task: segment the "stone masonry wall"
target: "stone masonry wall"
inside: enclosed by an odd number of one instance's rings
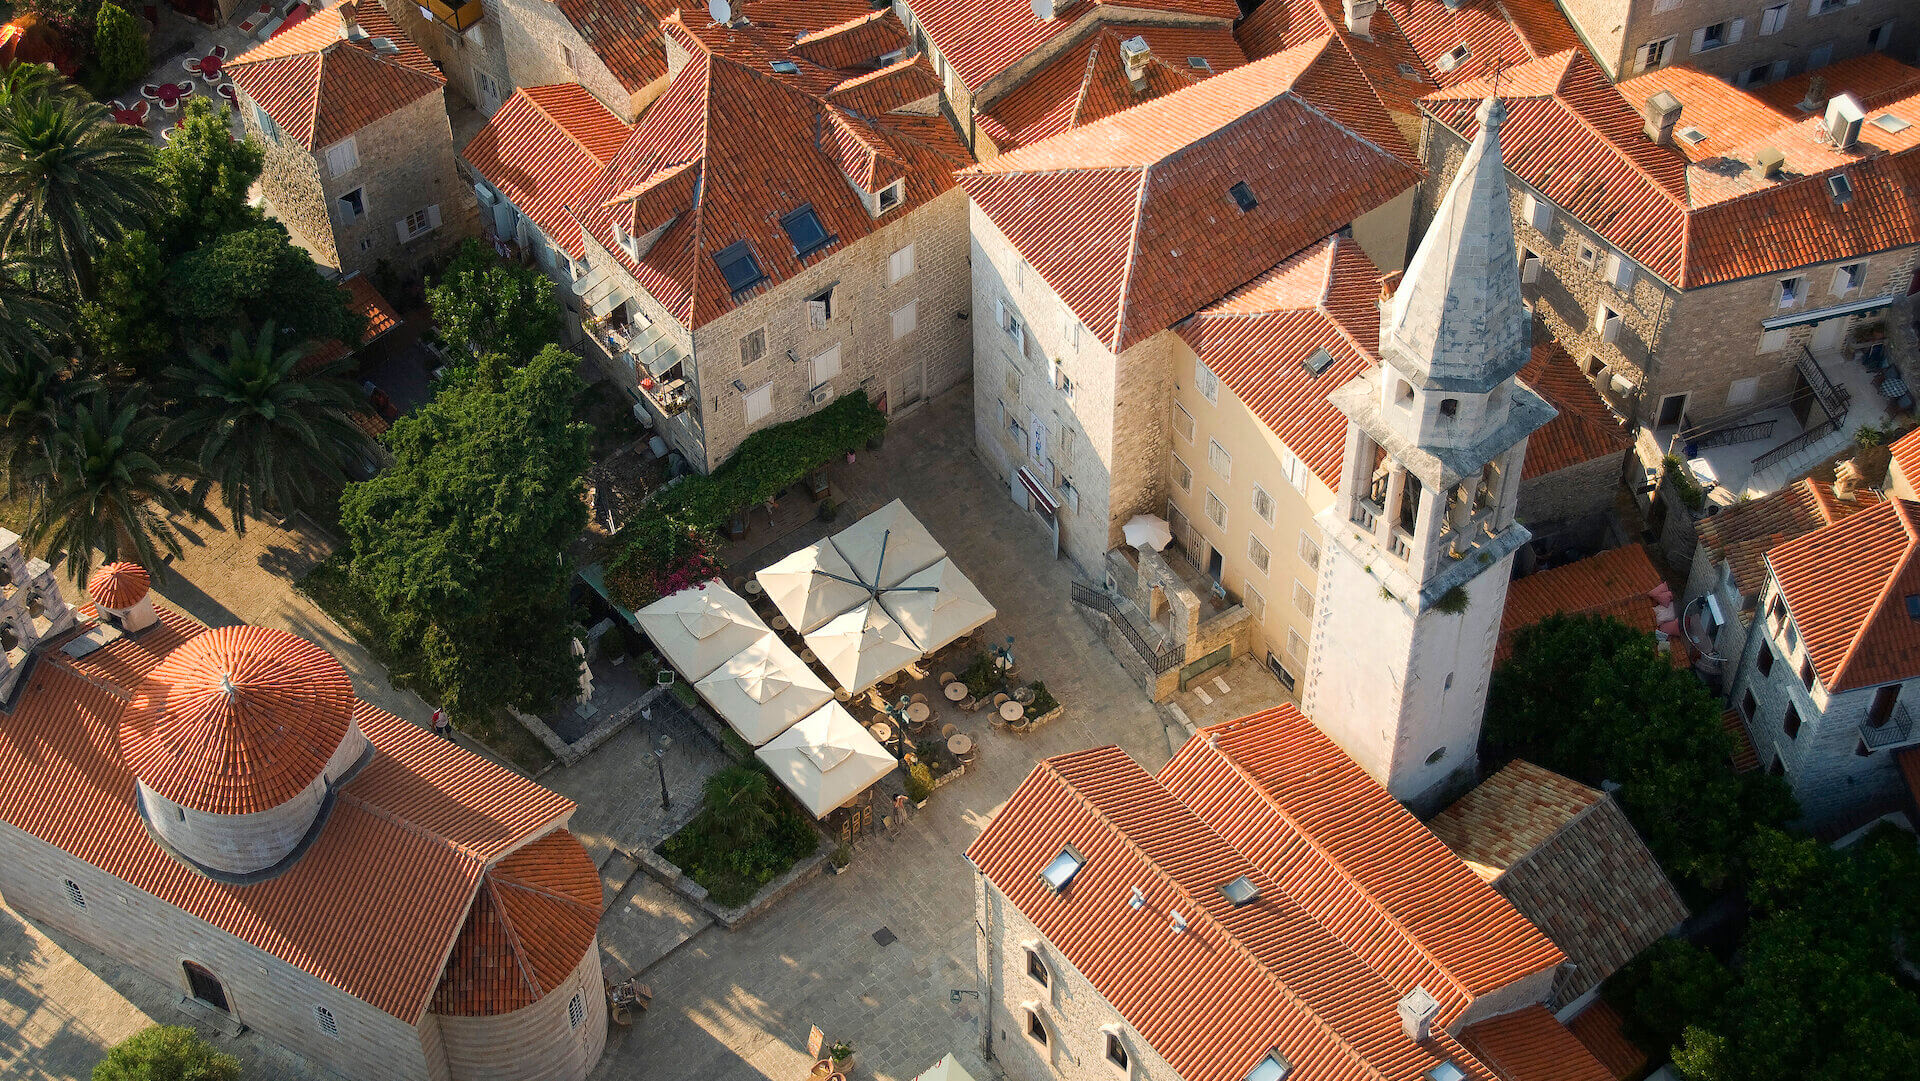
[[[593,940],[569,976],[532,1004],[503,1015],[488,1017],[430,1015],[422,1027],[436,1027],[448,1060],[452,1081],[581,1081],[600,1060],[608,1034],[606,1005],[598,939]],[[584,1014],[578,1027],[570,1023],[570,1001],[578,994]]]
[[[290,138],[270,139],[259,123],[260,114],[250,96],[236,81],[234,85],[240,96],[240,112],[247,137],[264,147],[265,154],[259,186],[268,213],[287,228],[294,242],[307,250],[321,267],[339,268],[340,262],[320,176],[320,165],[312,153]]]
[[[1920,40],[1920,22],[1914,19],[1910,0],[1855,0],[1818,15],[1812,13],[1822,0],[1790,0],[1786,18],[1772,34],[1762,34],[1764,9],[1775,6],[1780,0],[1692,0],[1661,12],[1655,0],[1561,0],[1562,8],[1610,75],[1618,80],[1632,77],[1637,51],[1647,43],[1673,38],[1661,66],[1685,65],[1732,81],[1739,73],[1785,59],[1793,74],[1821,64],[1814,51],[1824,46],[1828,63],[1867,52],[1869,30],[1892,20],[1893,32],[1881,50],[1910,61]],[[1738,41],[1732,41],[1730,24],[1722,33],[1728,44],[1693,52],[1694,31],[1736,19],[1745,19]]]
[[[1522,482],[1516,510],[1517,517],[1538,537],[1550,536],[1556,525],[1576,523],[1611,511],[1619,485],[1625,451],[1531,478]]]
[[[201,965],[221,980],[234,1018],[309,1059],[356,1081],[448,1081],[445,1057],[427,1055],[418,1029],[259,949],[7,824],[0,823],[0,887],[8,905],[27,917],[70,934],[186,995],[185,960]],[[325,1006],[334,1016],[338,1036],[320,1030],[314,1007]],[[71,905],[62,882],[68,878],[80,886],[87,908]]]
[[[382,6],[403,32],[434,60],[448,80],[448,90],[459,99],[489,113],[478,80],[482,74],[491,78],[501,104],[511,92],[498,9],[491,10],[476,23],[463,32],[456,31],[425,15],[421,6],[409,0],[382,0]]]
[[[334,225],[342,273],[369,272],[383,259],[403,274],[416,274],[425,264],[449,254],[464,238],[481,232],[477,202],[457,170],[443,92],[427,96],[355,132],[360,166],[341,177],[327,177],[323,158],[318,167],[329,209],[337,205],[338,196],[360,187],[367,211],[356,223]],[[411,213],[438,205],[441,225],[411,240],[402,241],[395,227]]]
[[[517,88],[566,83],[579,83],[612,112],[632,124],[643,107],[664,88],[665,76],[636,94],[630,94],[552,0],[488,0],[490,16],[499,22],[508,82],[500,88],[505,96]],[[566,63],[569,53],[574,63]]]

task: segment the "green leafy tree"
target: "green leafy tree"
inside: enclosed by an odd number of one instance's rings
[[[17,356],[28,353],[43,354],[49,352],[48,337],[66,330],[67,313],[57,300],[32,285],[36,266],[43,267],[44,261],[24,252],[0,251],[0,364],[8,363]]]
[[[76,305],[73,328],[77,349],[99,372],[121,378],[145,378],[156,373],[167,353],[174,348],[180,332],[180,322],[167,313],[164,301],[166,270],[160,249],[148,232],[140,229],[107,246],[96,265],[96,280],[92,295]]]
[[[187,363],[169,368],[166,374],[183,409],[173,420],[174,441],[193,450],[200,472],[192,497],[199,503],[215,483],[235,533],[245,533],[246,518],[274,510],[286,510],[314,498],[317,481],[345,481],[350,464],[371,457],[372,443],[351,418],[361,407],[356,389],[339,374],[344,360],[302,375],[297,370],[306,350],[282,347],[271,322],[251,342],[237,329],[221,357],[196,347]]]
[[[139,563],[157,576],[163,573],[161,549],[178,558],[182,551],[178,534],[168,514],[205,513],[191,507],[178,481],[195,473],[193,461],[169,456],[164,449],[165,419],[147,407],[140,391],[131,391],[115,401],[106,391],[91,394],[58,420],[50,438],[50,454],[33,465],[31,480],[37,496],[27,524],[28,543],[41,552],[65,550],[69,577],[83,588],[90,573],[93,551],[102,552],[106,562],[125,560]]]
[[[292,243],[286,229],[277,222],[265,221],[225,235],[185,253],[171,265],[166,303],[170,312],[193,325],[183,329],[190,339],[209,332],[219,341],[234,326],[259,326],[272,319],[296,340],[336,339],[356,343],[364,329],[364,320],[350,310],[345,292],[321,276],[308,253]]]
[[[1621,805],[1669,876],[1703,891],[1721,888],[1735,869],[1740,846],[1758,824],[1776,824],[1795,816],[1791,797],[1778,777],[1735,774],[1730,765],[1732,742],[1720,723],[1721,710],[1698,680],[1655,651],[1652,637],[1613,620],[1556,616],[1518,633],[1511,658],[1493,674],[1483,732],[1494,759],[1517,755],[1590,784],[1617,781]]]
[[[147,37],[143,25],[120,7],[112,3],[101,3],[98,9],[93,35],[94,60],[99,70],[102,84],[110,93],[126,88],[145,75],[150,68]]]
[[[225,107],[216,109],[207,98],[196,96],[185,102],[182,121],[167,144],[156,153],[155,171],[165,195],[160,220],[165,231],[159,239],[168,257],[173,257],[230,234],[250,229],[262,223],[262,213],[248,202],[249,189],[262,173],[265,149],[251,139],[236,140],[230,137],[229,112]]]
[[[572,355],[550,346],[518,370],[497,365],[501,378],[452,381],[424,406],[397,422],[384,440],[395,462],[368,482],[349,485],[341,502],[342,524],[351,544],[351,580],[387,613],[397,652],[416,652],[455,717],[471,718],[500,705],[538,712],[577,687],[579,666],[570,649],[575,626],[567,594],[572,575],[563,554],[586,524],[583,477],[588,463],[589,429],[573,419],[575,397],[584,389]]]
[[[93,1070],[92,1081],[239,1081],[242,1065],[236,1057],[218,1051],[202,1039],[190,1028],[179,1026],[152,1026],[117,1044]]]
[[[82,296],[91,288],[93,261],[107,243],[142,225],[159,206],[159,189],[152,171],[153,144],[143,131],[114,122],[104,106],[85,99],[64,81],[27,80],[23,88],[10,92],[0,110],[0,250],[21,249],[47,258]],[[30,284],[46,288],[50,283],[36,275]]]
[[[38,15],[59,29],[69,40],[76,41],[90,40],[103,0],[23,0],[19,8]]]
[[[535,268],[504,263],[488,247],[474,239],[468,239],[437,281],[426,292],[434,322],[449,345],[475,356],[502,354],[515,364],[523,364],[560,335],[560,315],[552,281]]]
[[[53,436],[59,421],[75,399],[94,390],[93,380],[75,376],[66,362],[45,351],[22,352],[0,360],[0,464],[4,465],[7,495],[14,496],[22,483],[43,471],[53,447]]]

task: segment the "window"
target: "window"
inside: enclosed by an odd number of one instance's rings
[[[1415,399],[1414,391],[1409,382],[1403,378],[1396,381],[1395,399],[1398,406],[1405,408],[1412,406]]]
[[[1289,629],[1288,633],[1287,652],[1297,660],[1305,660],[1307,649],[1306,642],[1296,631]]]
[[[570,998],[567,1011],[570,1028],[577,1029],[585,1019],[585,1009],[583,996],[577,992]]]
[[[811,326],[817,329],[825,327],[834,317],[834,290],[830,287],[807,300],[807,309]]]
[[[1858,2],[1858,0],[1810,0],[1809,16],[1825,14],[1839,9],[1845,6],[1850,2]]]
[[[1283,450],[1281,456],[1281,466],[1283,474],[1292,486],[1304,493],[1306,489],[1308,471],[1305,463],[1291,452]]]
[[[714,259],[731,291],[736,294],[761,283],[766,278],[746,241],[739,241],[714,254]]]
[[[1676,37],[1671,36],[1644,44],[1635,53],[1633,72],[1638,73],[1658,68],[1669,62]]]
[[[1531,193],[1524,193],[1522,197],[1523,216],[1531,227],[1543,233],[1547,232],[1550,227],[1552,218],[1552,209],[1550,204]]]
[[[1256,590],[1250,578],[1243,582],[1243,605],[1247,610],[1255,623],[1264,623],[1265,603],[1264,596]]]
[[[1762,85],[1767,82],[1772,67],[1771,63],[1762,63],[1742,70],[1736,74],[1734,81],[1736,87],[1744,88]]]
[[[1307,616],[1312,616],[1314,609],[1314,593],[1307,585],[1296,579],[1293,584],[1293,604],[1300,613]]]
[[[1258,899],[1259,890],[1248,876],[1243,875],[1219,887],[1221,893],[1237,908]]]
[[[1257,207],[1258,201],[1247,184],[1243,181],[1234,183],[1228,191],[1238,207],[1243,213],[1248,212]]]
[[[1838,204],[1844,204],[1851,200],[1853,192],[1850,180],[1844,173],[1836,173],[1826,179],[1830,194],[1834,202]]]
[[[1815,46],[1809,51],[1806,66],[1809,71],[1826,66],[1831,63],[1835,42],[1829,41]]]
[[[888,278],[889,284],[895,284],[913,274],[917,268],[915,244],[909,243],[904,247],[892,253],[889,259]]]
[[[63,884],[65,892],[70,904],[75,907],[83,910],[87,908],[87,903],[81,887],[72,879],[64,879]]]
[[[1451,423],[1458,417],[1458,400],[1454,398],[1442,398],[1438,404],[1438,416],[1441,423],[1446,424]]]
[[[1697,29],[1693,33],[1692,47],[1691,52],[1696,53],[1716,49],[1739,41],[1743,32],[1745,19],[1735,18]]]
[[[1277,1049],[1268,1053],[1246,1073],[1244,1081],[1281,1081],[1289,1075],[1291,1066]]]
[[[1758,351],[1763,354],[1778,352],[1785,348],[1788,343],[1789,333],[1785,328],[1765,331],[1764,330]]]
[[[359,220],[366,212],[366,205],[362,188],[357,188],[338,197],[336,201],[338,216],[342,224],[351,224]]]
[[[1217,404],[1219,388],[1219,379],[1202,361],[1196,359],[1195,366],[1195,388],[1211,404]]]
[[[811,204],[806,204],[781,218],[781,225],[792,243],[796,257],[803,258],[827,245],[835,238],[829,235]]]
[[[1661,14],[1669,12],[1678,8],[1684,3],[1684,0],[1654,0],[1653,11],[1656,14]]]
[[[1176,454],[1172,456],[1173,475],[1176,485],[1183,491],[1191,492],[1193,479],[1192,469]]]
[[[1802,724],[1801,718],[1795,705],[1788,703],[1782,722],[1783,731],[1789,739],[1796,739]]]
[[[1208,489],[1205,501],[1205,514],[1217,527],[1225,528],[1227,519],[1227,510],[1225,505],[1213,491]]]
[[[563,45],[562,49],[563,53],[563,62],[568,69],[576,74],[579,72],[579,67],[575,56],[569,47]]]
[[[897,181],[876,193],[876,202],[879,213],[883,214],[899,206],[903,199],[904,181]]]
[[[1443,73],[1452,71],[1467,60],[1471,55],[1469,47],[1463,42],[1450,52],[1439,58],[1434,65],[1439,71]]]
[[[1544,263],[1539,254],[1529,249],[1523,248],[1521,255],[1521,279],[1523,284],[1531,284],[1537,282]]]
[[[1770,647],[1763,641],[1759,646],[1756,662],[1756,668],[1760,675],[1764,677],[1769,676],[1774,666],[1774,655]]]
[[[326,148],[325,154],[330,177],[339,177],[357,168],[359,163],[356,140],[352,135]]]
[[[396,223],[396,231],[403,242],[412,240],[429,232],[440,225],[440,209],[436,204],[408,214],[402,221]]]
[[[1740,705],[1740,709],[1743,717],[1749,721],[1753,719],[1757,709],[1757,702],[1753,694],[1750,690],[1744,693]]]
[[[912,333],[917,328],[917,299],[896,310],[891,315],[892,332],[894,340],[898,340]]]
[[[1192,414],[1176,401],[1174,405],[1174,428],[1184,441],[1190,443],[1194,440],[1195,422]]]
[[[1039,1014],[1031,1009],[1027,1009],[1027,1035],[1036,1043],[1043,1047],[1047,1046],[1049,1039],[1047,1029]]]
[[[1583,241],[1578,244],[1577,261],[1584,267],[1591,269],[1595,267],[1599,259],[1599,251],[1596,246]]]
[[[1778,283],[1779,292],[1778,305],[1779,309],[1788,309],[1793,307],[1800,301],[1803,290],[1804,280],[1799,277],[1781,279]]]
[[[1866,39],[1868,50],[1884,51],[1891,41],[1894,22],[1890,20],[1869,29]]]
[[[1208,455],[1209,465],[1211,469],[1223,479],[1229,479],[1231,474],[1232,459],[1229,453],[1215,440],[1210,440]]]
[[[1910,621],[1920,622],[1920,594],[1907,594],[1904,599],[1905,609]]]
[[[1845,296],[1861,288],[1864,283],[1864,263],[1857,262],[1840,266],[1836,271],[1833,286],[1833,293],[1838,296]]]
[[[766,418],[772,411],[771,401],[772,383],[768,382],[749,392],[745,396],[746,422],[751,425]]]
[[[1738,406],[1753,402],[1757,397],[1759,382],[1759,377],[1755,376],[1735,380],[1730,384],[1727,399],[1727,406]]]
[[[1104,1052],[1106,1060],[1114,1066],[1122,1070],[1128,1069],[1130,1060],[1124,1045],[1118,1033],[1111,1031],[1104,1033]]]
[[[1072,310],[1063,308],[1061,315],[1061,330],[1063,339],[1068,348],[1078,349],[1081,323]]]
[[[1253,488],[1252,501],[1252,507],[1255,513],[1264,521],[1271,525],[1274,521],[1275,509],[1275,504],[1269,493],[1257,483]]]
[[[1803,685],[1807,690],[1812,691],[1815,681],[1815,674],[1810,657],[1802,660],[1799,671],[1799,676]]]
[[[1047,967],[1036,950],[1028,949],[1026,953],[1026,970],[1029,977],[1044,988],[1050,986],[1050,975]]]
[[[1014,342],[1016,353],[1022,357],[1025,353],[1025,334],[1024,327],[1015,311],[1011,309],[1004,299],[996,299],[997,317],[1006,335]]]
[[[1308,531],[1304,530],[1300,533],[1297,553],[1301,561],[1310,568],[1317,570],[1320,564],[1321,550],[1317,541]]]
[[[1604,342],[1616,342],[1623,323],[1621,315],[1609,306],[1602,303],[1597,310],[1594,328]]]
[[[316,1023],[321,1033],[337,1038],[339,1034],[336,1018],[330,1009],[323,1005],[315,1005],[314,1010]]]
[[[1213,70],[1210,63],[1205,57],[1199,56],[1187,56],[1187,62],[1190,69],[1212,73]]]
[[[741,356],[743,365],[749,365],[756,362],[765,356],[767,345],[765,328],[758,328],[741,339]]]
[[[277,144],[281,142],[282,136],[277,124],[270,115],[263,110],[256,102],[252,107],[252,115],[264,135],[271,141]]]
[[[781,74],[798,74],[800,69],[796,61],[784,60],[770,60],[770,67],[773,72]]]
[[[1779,32],[1783,27],[1788,15],[1790,4],[1782,3],[1766,8],[1762,13],[1759,34],[1763,36],[1768,36]]]
[[[1320,347],[1302,361],[1302,366],[1311,376],[1317,376],[1323,373],[1331,366],[1333,359],[1331,352],[1325,347]]]
[[[1610,253],[1605,257],[1604,272],[1607,282],[1618,290],[1630,291],[1634,282],[1634,268],[1632,262],[1624,258],[1618,253]]]
[[[1084,864],[1085,859],[1074,846],[1068,844],[1040,872],[1043,882],[1055,892],[1063,891]]]
[[[827,383],[841,372],[841,345],[837,343],[811,359],[810,366],[810,387],[818,387]]]
[[[1270,561],[1269,549],[1250,533],[1248,539],[1248,556],[1253,565],[1263,576],[1269,573]]]

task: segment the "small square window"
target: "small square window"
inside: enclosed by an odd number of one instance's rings
[[[884,213],[899,206],[903,199],[904,181],[897,181],[887,187],[880,190],[875,197],[879,212]]]
[[[1815,683],[1815,673],[1810,658],[1803,660],[1800,667],[1799,675],[1804,687],[1810,691]]]
[[[1205,57],[1199,56],[1187,56],[1187,62],[1190,69],[1211,73],[1213,70],[1210,63]]]
[[[1317,376],[1325,372],[1331,365],[1334,359],[1330,351],[1324,347],[1318,348],[1302,362],[1304,368],[1311,375]]]
[[[1756,661],[1756,669],[1762,677],[1769,676],[1774,666],[1774,655],[1770,647],[1763,641],[1759,646]]]
[[[797,63],[791,60],[774,60],[769,63],[771,68],[775,73],[786,74],[798,74],[800,69]]]
[[[328,1007],[317,1004],[314,1008],[316,1023],[321,1032],[329,1036],[338,1038],[339,1030],[335,1016]]]
[[[1259,890],[1248,876],[1242,875],[1219,887],[1222,894],[1236,907],[1250,903],[1259,897]]]
[[[570,1028],[578,1029],[585,1019],[585,1011],[584,1000],[581,994],[575,993],[569,1001],[567,1011]]]
[[[765,276],[748,244],[742,241],[726,247],[713,256],[731,292],[738,293],[759,284],[765,280]]]
[[[1743,695],[1740,705],[1741,714],[1748,721],[1752,720],[1757,710],[1757,701],[1751,691],[1747,691]]]
[[[830,243],[834,238],[829,235],[813,207],[809,203],[783,217],[780,223],[793,245],[796,257],[804,258]]]
[[[741,356],[743,365],[749,365],[758,361],[765,356],[767,348],[766,332],[764,328],[759,328],[749,333],[741,339]]]
[[[1074,846],[1068,844],[1040,872],[1043,881],[1053,891],[1058,892],[1065,889],[1084,864],[1085,859]]]
[[[1230,188],[1229,192],[1237,205],[1242,212],[1248,212],[1257,207],[1258,201],[1247,184],[1243,181],[1234,183]]]
[[[86,909],[87,903],[81,887],[74,881],[66,878],[63,882],[64,889],[70,904],[79,909]]]
[[[1911,621],[1920,622],[1920,594],[1907,594],[1904,599],[1906,613]]]
[[[1044,988],[1050,986],[1050,975],[1047,966],[1035,950],[1029,949],[1026,953],[1027,963],[1026,967],[1028,976]]]
[[[1290,1063],[1275,1049],[1264,1056],[1245,1076],[1245,1081],[1281,1081],[1289,1075],[1291,1068]]]
[[[1789,739],[1796,739],[1801,728],[1802,720],[1795,705],[1789,703],[1783,716],[1782,725],[1783,730]]]
[[[366,211],[363,189],[357,188],[338,197],[339,213],[343,224],[350,224],[360,219]]]
[[[1831,196],[1834,202],[1843,204],[1851,201],[1853,190],[1849,178],[1843,174],[1837,173],[1828,178],[1827,182]]]

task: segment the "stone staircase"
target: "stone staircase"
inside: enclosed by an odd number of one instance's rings
[[[1816,465],[1846,450],[1853,442],[1852,426],[1844,425],[1749,477],[1744,492],[1747,497],[1755,497],[1779,490],[1798,479]]]

